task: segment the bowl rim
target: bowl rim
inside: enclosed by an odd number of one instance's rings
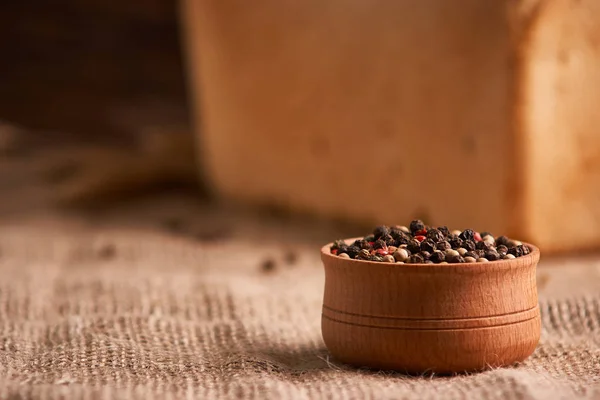
[[[321,257],[324,262],[326,258],[333,260],[341,261],[345,265],[355,265],[363,268],[368,266],[410,270],[418,270],[429,271],[437,269],[451,271],[462,270],[471,271],[496,269],[512,269],[519,266],[535,266],[539,262],[540,252],[538,248],[530,243],[522,242],[522,244],[528,246],[531,250],[528,255],[511,259],[503,259],[484,263],[480,262],[468,263],[428,264],[405,263],[403,264],[371,261],[341,258],[330,253],[330,247],[333,243],[333,241],[321,247]],[[346,242],[352,242],[363,237],[343,239]]]

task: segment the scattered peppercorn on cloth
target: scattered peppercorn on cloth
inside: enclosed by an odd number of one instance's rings
[[[287,255],[275,241],[247,239],[256,236],[248,232],[220,241],[199,241],[148,229],[96,227],[52,220],[4,224],[0,231],[0,398],[88,399],[237,398],[276,399],[436,399],[547,399],[600,398],[600,261],[596,259],[543,261],[539,271],[543,332],[540,345],[533,356],[522,365],[455,377],[409,377],[402,374],[355,369],[330,358],[321,338],[320,321],[324,277],[316,245],[297,243],[294,256]]]

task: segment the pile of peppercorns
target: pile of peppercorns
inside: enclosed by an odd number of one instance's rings
[[[505,236],[495,237],[487,232],[478,233],[470,229],[451,231],[445,226],[435,228],[427,226],[420,220],[413,220],[409,226],[377,226],[372,234],[348,244],[343,240],[336,240],[330,248],[331,253],[342,258],[379,262],[420,264],[424,263],[435,264],[482,262],[487,262],[505,259],[512,259],[526,255],[530,253],[530,249],[518,241],[509,239]]]

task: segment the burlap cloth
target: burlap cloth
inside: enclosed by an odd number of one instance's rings
[[[63,224],[53,221],[8,223],[0,229],[0,397],[9,399],[26,398],[128,398],[151,399],[155,398],[360,399],[411,398],[544,399],[600,398],[600,299],[597,261],[556,261],[540,268],[542,283],[540,298],[543,318],[543,334],[539,348],[524,365],[460,377],[409,377],[399,374],[352,369],[331,358],[323,344],[319,327],[324,276],[315,243],[300,243],[297,262],[285,262],[285,250],[270,236],[261,237],[260,230],[243,232],[223,242],[201,242],[141,227],[95,227],[83,224]],[[266,272],[260,265],[265,256],[275,259],[275,269]]]

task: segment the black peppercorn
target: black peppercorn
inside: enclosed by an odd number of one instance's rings
[[[474,240],[474,238],[475,232],[471,229],[465,229],[464,232],[463,230],[459,236],[460,239],[465,240]]]
[[[445,261],[445,253],[441,251],[437,250],[433,252],[429,258],[429,260],[430,260],[435,263],[439,263],[443,261]]]
[[[408,244],[407,247],[408,250],[412,253],[418,253],[420,250],[420,245],[421,243],[417,240],[415,239],[411,239]]]
[[[419,253],[423,258],[425,260],[429,260],[431,256],[431,253],[428,251],[422,251]]]
[[[474,251],[477,255],[478,253],[479,258],[484,258],[485,254],[485,250],[476,250]]]
[[[361,249],[370,249],[371,247],[371,246],[367,240],[363,239],[359,239],[355,241],[353,245],[358,247]]]
[[[492,249],[485,251],[484,255],[484,259],[485,258],[490,261],[494,261],[499,259],[502,257],[494,250],[490,250]]]
[[[422,230],[425,229],[425,224],[420,220],[412,220],[409,227],[410,230],[413,235],[417,232]]]
[[[508,237],[504,236],[498,236],[500,237],[496,238],[496,244],[499,245],[503,245],[509,248],[510,248],[511,241]]]
[[[449,234],[449,230],[447,226],[440,226],[442,227],[438,227],[438,229],[442,234],[444,237],[444,238],[448,236]]]
[[[383,225],[375,228],[373,232],[374,237],[376,240],[381,238],[390,234],[390,228],[384,225]]]
[[[373,245],[373,249],[375,250],[388,248],[387,247],[387,245],[384,240],[380,239],[377,239]]]
[[[464,257],[471,257],[475,259],[477,259],[481,257],[482,255],[475,251],[467,251],[469,252],[465,253]]]
[[[480,241],[476,243],[476,249],[480,250],[484,250],[484,251],[489,249],[493,246],[487,242],[483,241]]]
[[[463,247],[463,240],[459,238],[457,238],[449,240],[450,246],[451,244],[452,249],[457,249]]]
[[[344,244],[345,245],[341,245],[338,249],[337,253],[338,255],[343,253],[347,253],[347,250],[349,246],[348,246]]]
[[[530,248],[525,245],[521,245],[523,253],[523,255],[531,254],[530,253]]]
[[[508,249],[507,246],[503,245],[498,245],[496,249],[498,253],[502,255],[506,255],[508,253]]]
[[[365,240],[369,242],[374,242],[376,240],[374,235],[368,235],[364,237],[364,241]]]
[[[413,263],[417,264],[425,262],[424,261],[424,259],[422,255],[418,254],[413,254],[408,258],[407,263]]]
[[[463,257],[459,255],[457,256],[455,256],[450,259],[450,263],[464,263],[465,261]]]
[[[420,248],[422,251],[433,252],[436,248],[436,243],[431,239],[427,239],[420,243]]]
[[[508,254],[511,254],[516,257],[519,257],[523,255],[523,251],[521,247],[517,246],[515,247],[510,247],[508,250]]]
[[[397,246],[398,243],[397,242],[391,235],[381,236],[380,240],[383,240],[386,244],[388,246]]]
[[[449,233],[447,236],[447,241],[450,241],[458,238],[458,235],[454,233]]]
[[[444,251],[448,249],[451,249],[452,247],[448,241],[442,241],[436,244],[436,249],[442,251]]]
[[[357,257],[361,251],[361,250],[358,246],[354,245],[353,245],[346,247],[346,251],[345,253],[349,255],[349,257],[353,259]],[[368,254],[369,252],[368,250],[364,250],[367,251]]]
[[[340,239],[333,242],[332,247],[331,245],[330,250],[337,250],[342,246],[346,246],[346,245],[345,241]]]
[[[469,251],[472,251],[476,249],[476,243],[472,240],[464,240],[462,246],[464,248]]]
[[[445,238],[441,231],[439,229],[433,228],[432,229],[427,231],[426,236],[426,237],[434,242],[434,244],[441,241]]]

